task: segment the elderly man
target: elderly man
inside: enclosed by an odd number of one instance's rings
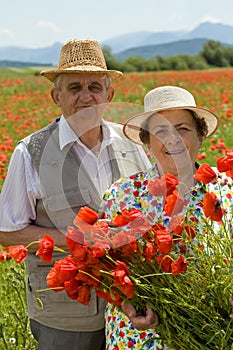
[[[62,46],[58,68],[40,73],[54,84],[51,93],[52,99],[61,110],[62,116],[46,127],[20,141],[13,153],[7,175],[0,198],[0,242],[4,245],[27,244],[47,234],[53,237],[56,246],[66,248],[65,232],[67,226],[71,224],[80,207],[86,205],[98,211],[103,192],[118,178],[150,167],[150,163],[141,147],[132,143],[125,138],[120,125],[105,121],[101,116],[103,112],[108,113],[108,106],[115,94],[111,83],[112,79],[120,77],[123,73],[107,69],[103,53],[97,41],[91,39],[83,40],[74,39],[67,42]],[[65,292],[46,291],[36,295],[36,291],[47,287],[46,276],[51,267],[41,262],[32,250],[26,262],[28,278],[27,300],[32,332],[38,343],[38,350],[105,350],[104,323],[104,300],[97,298],[94,292],[88,307],[68,298]],[[43,304],[43,308],[38,307],[36,297],[40,298]],[[56,258],[61,258],[60,252]]]

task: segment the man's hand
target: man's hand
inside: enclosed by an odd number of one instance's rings
[[[141,315],[138,315],[135,308],[128,302],[125,302],[121,307],[122,311],[124,312],[131,322],[136,329],[141,330],[145,330],[151,328],[155,328],[159,323],[159,319],[157,313],[151,309],[147,304],[146,307],[146,314],[145,316]]]

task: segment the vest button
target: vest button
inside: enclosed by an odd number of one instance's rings
[[[59,166],[58,165],[58,161],[54,161],[50,163],[52,164],[51,165],[55,167]]]

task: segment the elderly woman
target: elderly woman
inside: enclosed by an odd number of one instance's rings
[[[167,228],[172,216],[167,216],[163,209],[163,205],[158,200],[156,205],[151,201],[147,186],[150,181],[167,173],[176,176],[179,182],[179,191],[189,204],[185,208],[192,211],[199,221],[204,214],[200,208],[200,203],[203,199],[204,194],[200,184],[195,180],[194,175],[199,166],[196,161],[198,153],[204,139],[214,133],[218,125],[218,118],[213,112],[205,108],[197,107],[193,95],[183,88],[172,86],[163,86],[151,90],[145,97],[144,104],[145,112],[135,116],[128,120],[124,127],[124,134],[135,143],[146,145],[155,159],[155,166],[146,172],[134,174],[128,178],[122,178],[110,187],[104,195],[106,216],[109,220],[113,220],[117,213],[123,209],[138,208],[148,217],[153,218],[151,224],[159,222]],[[110,350],[123,349],[165,349],[160,340],[159,335],[155,332],[158,321],[157,315],[148,308],[146,316],[137,316],[135,309],[129,303],[122,307],[124,314],[121,309],[109,304],[106,310],[106,329],[107,345],[106,349]],[[224,199],[226,200],[225,207],[229,207],[228,197],[225,192]],[[223,186],[226,192],[230,190],[228,186]],[[147,341],[146,345],[142,347],[142,344]]]

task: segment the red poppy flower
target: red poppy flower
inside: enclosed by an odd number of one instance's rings
[[[177,191],[175,189],[171,195],[167,196],[166,201],[164,208],[166,215],[171,216],[179,213],[182,212],[183,207],[185,203],[185,202]]]
[[[54,246],[54,240],[48,235],[44,235],[39,241],[39,247],[36,253],[37,257],[38,255],[42,261],[48,263],[52,261],[52,258]]]
[[[127,298],[131,299],[133,297],[135,290],[135,286],[131,280],[128,276],[125,276],[124,278],[124,282],[120,284],[117,284],[117,286],[124,294]]]
[[[226,152],[226,156],[222,157],[218,159],[217,160],[217,167],[220,172],[227,172],[225,171],[233,170],[233,150],[231,149]]]
[[[83,285],[79,287],[78,288],[78,296],[76,300],[80,303],[87,306],[89,303],[91,295],[90,291],[90,287],[87,285]]]
[[[143,218],[143,214],[142,213],[139,209],[133,208],[132,208],[129,210],[125,208],[120,212],[118,213],[113,221],[114,224],[119,227],[127,225],[128,223],[140,218]]]
[[[74,278],[70,280],[64,282],[64,289],[66,292],[69,298],[73,299],[71,300],[76,300],[78,297],[78,287],[80,286],[80,282]]]
[[[92,225],[96,222],[98,218],[98,214],[92,209],[86,206],[85,206],[81,208],[80,209],[73,222],[75,226],[79,227],[80,226],[76,225],[76,220],[79,219],[78,222],[80,220],[88,224]]]
[[[145,247],[142,255],[144,256],[147,261],[150,261],[155,258],[157,251],[155,244],[152,242],[146,242],[146,246]]]
[[[171,265],[172,261],[170,257],[168,256],[161,255],[156,257],[156,261],[159,265],[162,271],[171,273]]]
[[[165,174],[159,179],[160,178],[156,178],[152,181],[148,183],[148,188],[149,194],[153,195],[154,196],[167,196],[171,194],[175,189],[178,184],[178,181],[176,177],[170,174]]]
[[[187,269],[187,263],[184,257],[184,256],[181,255],[177,260],[171,263],[171,271],[174,276],[176,276],[181,273],[186,271]]]
[[[200,166],[194,175],[194,178],[199,181],[204,183],[207,184],[214,180],[216,180],[217,176],[216,174],[211,167],[207,164],[201,164]]]
[[[16,245],[14,246],[2,247],[3,250],[8,252],[9,257],[14,259],[16,262],[17,263],[21,263],[25,261],[27,257],[28,253],[28,252],[27,248],[23,245]],[[10,259],[6,257],[8,256],[5,257],[8,259]]]
[[[129,241],[128,237],[127,232],[123,231],[121,231],[119,232],[112,237],[111,242],[113,248],[121,247],[122,246],[126,245]]]
[[[165,230],[157,230],[155,233],[155,238],[158,249],[161,255],[162,254],[169,254],[172,248],[173,244],[172,235]]]
[[[72,227],[73,226],[69,226],[67,227],[66,238],[66,242],[70,250],[72,251],[74,246],[75,246],[75,243],[84,244],[84,235],[81,231],[77,229]]]
[[[50,288],[58,287],[62,287],[64,286],[64,282],[74,278],[77,272],[77,266],[75,262],[71,256],[66,256],[68,257],[55,261],[54,265],[47,276],[47,283]]]
[[[214,193],[211,193],[207,192],[204,197],[203,206],[203,210],[206,217],[209,218],[214,221],[221,221],[225,211],[222,209],[219,201],[217,197]]]
[[[100,289],[96,289],[96,295],[117,306],[120,306],[122,303],[124,299],[124,298],[117,293],[112,287],[111,289],[111,293]]]

